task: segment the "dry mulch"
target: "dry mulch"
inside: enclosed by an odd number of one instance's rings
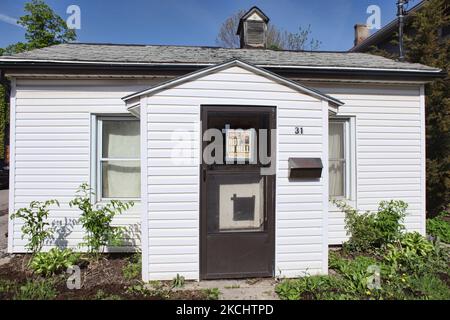
[[[55,283],[57,294],[56,300],[90,300],[95,299],[100,290],[103,292],[103,299],[110,299],[119,298],[123,300],[158,300],[162,299],[181,300],[200,300],[205,299],[205,294],[198,290],[189,290],[171,291],[169,283],[164,283],[163,286],[168,296],[152,295],[144,295],[136,293],[128,293],[127,288],[131,286],[142,285],[143,283],[138,279],[125,279],[123,275],[123,269],[131,255],[127,254],[111,254],[102,256],[98,261],[92,260],[81,263],[81,289],[77,290],[71,290],[67,288],[66,282],[69,275],[65,274],[58,275],[51,278]],[[18,288],[29,280],[42,280],[43,278],[34,274],[26,268],[28,260],[30,259],[30,255],[14,255],[10,262],[4,265],[0,266],[0,281],[6,281],[13,282]],[[0,292],[0,299],[7,300],[14,298],[14,292]]]

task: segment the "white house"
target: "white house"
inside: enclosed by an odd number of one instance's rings
[[[58,245],[76,248],[84,236],[77,220],[79,212],[68,205],[79,185],[87,181],[96,192],[95,203],[116,199],[137,201],[133,209],[117,218],[116,224],[127,227],[129,232],[123,246],[110,251],[143,249],[143,279],[171,279],[177,274],[196,280],[203,279],[282,275],[291,277],[308,274],[326,274],[328,269],[328,245],[345,242],[344,215],[331,206],[330,199],[343,199],[361,210],[375,210],[380,200],[399,199],[409,203],[406,227],[424,234],[425,230],[425,170],[424,83],[442,75],[441,70],[417,64],[405,63],[363,53],[278,51],[265,49],[268,18],[255,6],[244,16],[238,30],[241,37],[241,49],[198,47],[92,44],[64,44],[0,58],[0,70],[11,81],[10,184],[10,213],[36,200],[58,199],[62,206],[51,211],[51,222],[57,226],[55,238],[45,249]],[[24,252],[26,240],[21,239],[21,220],[10,220],[8,252]],[[211,141],[224,141],[211,155],[224,162],[209,163],[205,156],[211,149]]]

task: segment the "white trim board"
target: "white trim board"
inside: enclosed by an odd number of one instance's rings
[[[140,97],[140,103],[141,107],[140,114],[141,150],[141,241],[142,263],[142,278],[145,282],[149,281],[149,233],[148,188],[148,179],[147,181],[148,173],[148,157],[147,153],[148,147],[148,130],[147,107],[147,97]]]
[[[15,133],[16,129],[16,80],[14,77],[11,81],[10,109],[10,157],[9,180],[9,187],[8,224],[8,254],[13,252],[14,226],[14,220],[10,219],[11,215],[15,212],[15,170],[16,162],[15,158],[16,146],[15,147],[16,135]]]
[[[230,61],[197,71],[168,81],[161,84],[121,98],[126,102],[143,95],[150,95],[176,86],[185,82],[195,80],[206,75],[229,68],[237,66],[254,73],[268,78],[271,80],[279,83],[297,91],[314,97],[320,100],[325,100],[334,105],[330,107],[330,111],[336,113],[338,107],[343,105],[344,103],[339,100],[314,89],[306,87],[300,84],[266,70],[242,61],[238,59],[235,59]]]

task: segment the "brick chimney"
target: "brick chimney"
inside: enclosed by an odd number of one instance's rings
[[[248,12],[244,14],[240,20],[238,28],[237,33],[240,37],[240,48],[261,48],[263,49],[267,47],[267,34],[269,18],[257,7],[252,7]]]
[[[357,24],[354,26],[355,30],[355,34],[354,45],[357,46],[369,37],[369,29],[367,25],[365,24]]]

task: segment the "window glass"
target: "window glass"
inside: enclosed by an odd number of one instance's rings
[[[140,161],[102,161],[102,198],[140,198]]]
[[[97,144],[101,149],[98,154],[101,155],[98,161],[98,168],[99,182],[101,185],[97,188],[101,199],[105,198],[110,199],[138,199],[140,195],[140,134],[139,121],[132,119],[122,118],[118,119],[104,118],[100,118],[99,123],[100,131],[98,135],[99,140]]]
[[[345,147],[345,122],[334,122],[330,121],[329,126],[329,194],[331,198],[341,197],[345,197],[345,174],[346,170]]]
[[[139,121],[115,120],[103,120],[102,143],[102,158],[140,158],[140,134]]]

